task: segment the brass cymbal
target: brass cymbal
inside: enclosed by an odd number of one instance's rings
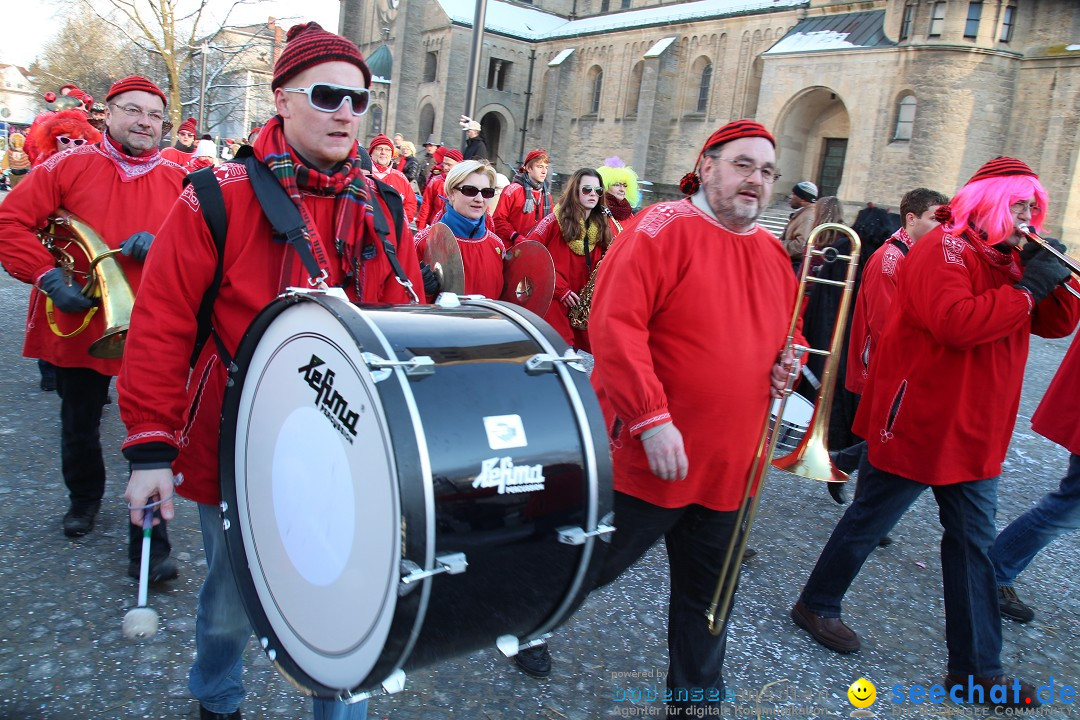
[[[555,284],[555,270],[551,255],[543,244],[534,240],[518,242],[505,256],[504,269],[504,291],[500,299],[520,305],[542,317],[547,311],[552,300]]]
[[[465,275],[461,253],[457,239],[448,226],[442,223],[436,223],[429,228],[424,256],[424,261],[430,266],[440,283],[440,292],[448,292],[461,295],[465,293]]]

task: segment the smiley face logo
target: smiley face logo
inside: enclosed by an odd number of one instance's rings
[[[859,678],[848,688],[848,696],[849,700],[854,707],[862,709],[869,707],[876,701],[876,688],[872,683],[864,678]]]

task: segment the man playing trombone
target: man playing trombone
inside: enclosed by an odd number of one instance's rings
[[[597,277],[591,323],[596,363],[593,377],[612,437],[616,526],[601,584],[612,581],[663,536],[669,559],[671,584],[668,627],[667,717],[687,717],[702,712],[718,713],[724,694],[722,671],[727,629],[713,635],[703,614],[712,600],[729,542],[735,531],[761,429],[767,418],[771,396],[777,396],[794,364],[789,353],[781,359],[798,288],[788,257],[776,238],[756,223],[777,178],[774,139],[760,123],[740,119],[713,132],[701,152],[694,170],[679,183],[686,200],[656,204],[642,212],[614,245]]]
[[[1080,302],[1061,286],[1071,274],[1059,260],[1043,249],[1017,251],[1026,223],[1040,229],[1046,217],[1047,195],[1034,172],[1022,161],[1004,157],[988,161],[937,215],[943,224],[923,237],[905,258],[890,313],[872,364],[853,430],[868,441],[868,457],[863,460],[854,500],[834,530],[790,615],[820,643],[839,653],[859,650],[859,637],[840,619],[842,599],[867,557],[924,490],[932,487],[944,531],[941,548],[948,656],[945,690],[962,685],[964,698],[977,686],[982,696],[999,707],[1037,708],[1034,686],[1006,677],[1001,661],[1001,627],[994,570],[988,554],[994,540],[997,485],[1018,409],[1030,334],[1061,338],[1071,333],[1080,317]],[[992,686],[1007,686],[1007,699],[993,701]]]

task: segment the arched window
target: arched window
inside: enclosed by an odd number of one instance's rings
[[[377,135],[383,132],[383,108],[379,105],[375,105],[371,107],[369,114],[369,135],[372,136]]]
[[[709,98],[712,79],[713,67],[712,63],[708,63],[701,69],[696,107],[696,112],[704,114],[708,109]]]
[[[896,122],[893,140],[910,140],[912,137],[913,126],[916,112],[916,98],[909,94],[902,97],[897,105]]]
[[[644,61],[639,61],[634,66],[632,70],[626,96],[625,113],[625,117],[636,117],[638,113],[642,80],[644,65]]]
[[[434,136],[435,114],[433,106],[429,103],[425,103],[421,109],[419,115],[419,130],[418,137],[421,143]]]
[[[436,80],[438,67],[438,56],[436,52],[427,52],[425,56],[425,60],[423,72],[423,82],[435,82]]]
[[[591,84],[591,94],[588,106],[588,114],[597,115],[599,114],[601,95],[602,97],[603,73],[599,66],[595,66],[591,69],[590,74],[592,79]]]

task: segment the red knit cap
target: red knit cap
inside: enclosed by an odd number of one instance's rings
[[[1000,177],[1020,175],[1038,178],[1037,174],[1026,164],[1020,160],[1003,156],[999,156],[985,163],[969,180],[968,184],[976,181],[994,177]]]
[[[308,68],[328,62],[339,61],[350,63],[361,69],[365,79],[365,86],[370,86],[372,75],[358,48],[353,42],[339,35],[325,31],[317,22],[310,22],[305,24],[292,26],[287,33],[287,44],[275,64],[271,89],[277,89],[288,80]]]
[[[443,159],[449,158],[454,160],[457,162],[461,162],[464,160],[462,152],[456,149],[444,149],[443,155]]]
[[[177,132],[187,132],[196,135],[197,126],[195,117],[189,117],[180,124]]]
[[[106,96],[106,102],[120,94],[131,91],[142,91],[156,95],[162,99],[164,105],[167,106],[168,99],[158,86],[146,78],[135,75],[131,75],[115,82],[111,87]]]
[[[392,153],[396,152],[392,140],[384,134],[377,134],[372,140],[368,148],[369,155],[373,152],[376,147],[383,145],[387,146],[391,149]]]
[[[519,169],[520,172],[525,172],[528,166],[535,161],[548,158],[546,151],[538,148],[533,150],[528,153],[522,165]]]
[[[760,137],[768,140],[775,148],[776,143],[774,138],[763,125],[755,121],[749,120],[737,120],[724,125],[709,137],[699,154],[693,170],[685,175],[680,181],[679,185],[682,192],[687,195],[694,195],[700,188],[700,178],[696,173],[705,152],[712,148],[741,138]]]

